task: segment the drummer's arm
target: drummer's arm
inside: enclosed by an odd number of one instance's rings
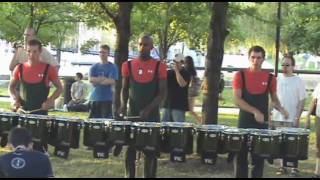
[[[127,77],[123,77],[122,80],[121,98],[121,106],[124,107],[126,106],[128,101],[129,95],[129,78]]]
[[[10,95],[14,101],[13,104],[14,108],[16,109],[20,107],[21,105],[21,104],[18,92],[16,91],[16,87],[18,84],[19,80],[15,79],[14,76],[13,76],[10,81],[9,86],[9,91]]]
[[[54,85],[56,89],[55,90],[51,96],[45,101],[46,107],[43,109],[48,109],[52,107],[54,107],[54,100],[58,98],[61,94],[63,90],[63,88],[59,78],[55,80],[52,80],[52,82]]]
[[[277,110],[282,114],[283,114],[285,118],[286,120],[289,116],[288,112],[282,107],[280,102],[276,93],[276,91],[272,91],[270,92],[272,103],[273,101],[273,107]]]
[[[304,108],[305,100],[305,99],[301,100],[300,100],[297,107],[297,115],[296,115],[294,120],[296,121],[296,126],[299,127],[300,123],[300,118]]]

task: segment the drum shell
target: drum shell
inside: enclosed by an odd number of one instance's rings
[[[80,121],[74,121],[66,119],[60,119],[58,118],[53,121],[51,128],[50,143],[51,144],[55,146],[63,144],[64,145],[68,144],[70,148],[74,148],[75,149],[79,148],[80,136],[80,131],[82,127],[82,122]]]
[[[51,122],[52,117],[48,116],[42,116],[27,115],[23,116],[20,116],[19,121],[19,125],[22,127],[24,127],[29,130],[32,136],[32,139],[34,143],[39,143],[43,145],[44,145],[48,144],[49,134],[52,121]]]
[[[279,158],[281,157],[282,141],[282,135],[267,135],[251,134],[249,135],[250,139],[250,149],[253,154],[260,157],[269,158]]]
[[[168,148],[164,149],[170,152],[177,151],[175,152],[180,152],[188,154],[192,154],[193,152],[193,140],[194,128],[192,127],[180,127],[168,126],[164,128],[163,138],[163,142],[162,144]]]
[[[108,135],[108,128],[106,124],[102,121],[103,122],[95,122],[85,121],[84,124],[84,131],[83,144],[86,146],[92,147],[96,145],[96,143],[102,144],[100,143],[106,143]]]
[[[158,152],[160,151],[161,131],[161,127],[148,127],[142,126],[135,125],[131,126],[132,145],[134,145],[138,150],[142,150]]]
[[[220,141],[221,148],[220,153],[231,152],[237,153],[238,152],[241,150],[242,146],[244,146],[247,141],[247,134],[236,134],[232,133],[222,132],[221,135],[221,143]]]
[[[116,124],[110,123],[109,130],[108,142],[111,142],[112,144],[121,145],[129,145],[130,139],[131,126],[130,125],[122,124]]]
[[[308,153],[309,135],[307,134],[289,134],[283,133],[283,156],[287,158],[296,158],[300,160],[304,160],[308,159]]]
[[[14,113],[3,112],[1,113],[0,114],[0,130],[1,134],[0,135],[3,134],[4,134],[8,135],[11,129],[17,126],[19,122],[19,115]]]
[[[198,130],[197,140],[197,153],[200,154],[210,152],[217,153],[219,148],[219,143],[221,136],[221,132],[219,131],[214,131],[210,130],[208,131]]]

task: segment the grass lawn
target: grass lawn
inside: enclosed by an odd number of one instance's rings
[[[66,160],[53,156],[53,147],[49,145],[50,160],[51,160],[55,177],[62,178],[83,178],[88,177],[88,178],[111,177],[120,178],[124,177],[124,149],[119,157],[113,157],[111,153],[108,159],[102,160],[94,159],[91,151],[86,150],[86,147],[82,145],[82,141],[83,131],[80,141],[80,149],[71,149],[68,160]],[[178,178],[189,178],[193,177],[198,178],[230,178],[234,177],[233,172],[233,165],[226,162],[226,154],[219,155],[216,165],[207,165],[201,164],[199,156],[197,154],[187,155],[187,161],[184,163],[174,163],[170,162],[168,154],[162,154],[158,161],[158,166],[157,177],[167,178],[171,177]],[[299,166],[302,177],[312,177],[315,164],[315,133],[313,128],[310,136],[309,151],[309,156],[308,160],[300,161]],[[223,124],[231,126],[236,126],[237,122],[237,116],[233,115],[221,114],[219,116],[219,124]],[[271,165],[265,163],[264,177],[272,178],[279,177],[290,177],[286,175],[278,176],[275,174],[277,169],[276,165]],[[78,117],[83,119],[87,119],[88,113],[57,112],[50,112],[49,115],[73,117]],[[9,107],[9,103],[0,102],[0,108],[6,109]],[[0,148],[0,155],[10,151],[8,148]],[[142,167],[141,165],[137,176],[142,177]],[[187,121],[192,122],[196,122],[189,116],[187,116]],[[305,124],[305,119],[303,119],[301,123]],[[141,160],[139,164],[144,164]],[[194,145],[194,153],[196,148]]]

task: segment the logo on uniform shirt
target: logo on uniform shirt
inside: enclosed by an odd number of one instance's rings
[[[15,169],[21,169],[25,167],[26,163],[24,159],[23,158],[15,157],[17,158],[13,158],[11,161],[11,167]]]
[[[143,74],[143,70],[141,69],[138,70],[138,75],[142,75]]]
[[[267,85],[267,82],[262,82],[262,85],[265,86]]]
[[[37,76],[42,78],[44,75],[42,74],[37,74],[39,75]]]
[[[146,72],[150,73],[153,73],[153,70],[149,70]]]

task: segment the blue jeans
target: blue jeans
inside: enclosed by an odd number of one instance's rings
[[[187,111],[173,109],[163,108],[163,112],[164,114],[162,120],[162,122],[185,122],[185,112]]]

